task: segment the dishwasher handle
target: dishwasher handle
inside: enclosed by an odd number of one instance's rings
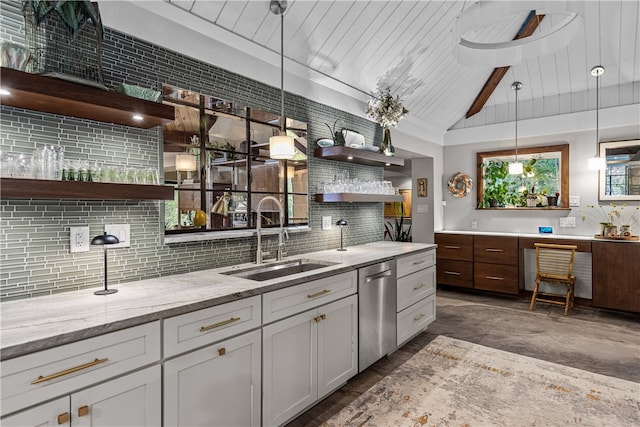
[[[392,270],[388,270],[369,276],[366,277],[366,283],[369,283],[375,280],[377,280],[386,277],[390,277],[392,274]]]

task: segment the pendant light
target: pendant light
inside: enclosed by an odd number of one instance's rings
[[[604,67],[600,65],[596,65],[591,70],[591,75],[596,78],[596,149],[595,156],[588,159],[588,170],[605,170],[607,166],[605,157],[600,157],[599,154],[599,85],[600,87],[599,80],[600,76],[604,73]]]
[[[512,83],[511,87],[515,92],[515,149],[515,162],[509,164],[509,174],[516,175],[521,175],[523,172],[523,164],[520,162],[518,162],[518,112],[518,91],[523,87],[522,82],[516,81]]]
[[[272,13],[281,16],[281,62],[280,66],[281,74],[281,101],[280,128],[279,135],[273,136],[269,138],[270,157],[273,159],[292,159],[295,154],[294,138],[286,135],[286,120],[284,114],[284,54],[283,50],[284,40],[284,13],[287,7],[287,1],[281,0],[272,0],[270,3],[270,9]]]

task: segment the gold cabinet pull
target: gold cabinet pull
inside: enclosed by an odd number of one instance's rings
[[[458,276],[462,275],[461,274],[460,272],[446,271],[444,271],[444,274]]]
[[[413,262],[413,265],[418,265],[423,263],[427,261],[426,259],[420,259],[422,260],[417,260]]]
[[[59,414],[57,418],[58,423],[59,425],[64,424],[69,422],[69,413],[65,412],[66,413]]]
[[[224,356],[226,353],[226,348],[223,347],[223,348],[218,349],[218,352],[219,356]]]
[[[78,417],[80,417],[85,416],[89,414],[89,407],[86,405],[85,405],[78,408]]]
[[[448,249],[460,249],[460,246],[445,245],[444,247]]]
[[[504,278],[496,276],[486,276],[487,279],[493,280],[497,280],[501,281],[505,279]]]
[[[314,318],[315,322],[317,323],[321,321],[326,319],[326,314],[323,314]]]
[[[205,326],[201,326],[200,329],[201,332],[206,331],[232,323],[237,321],[240,320],[240,317],[235,318],[233,317],[231,318],[211,325]]]
[[[47,377],[40,376],[35,380],[30,383],[33,385],[44,382],[67,375],[105,362],[108,361],[108,358],[98,359],[97,357],[94,361],[75,367],[56,373],[46,376]]]
[[[331,290],[329,290],[325,289],[325,290],[312,294],[308,294],[307,297],[307,298],[312,299],[326,294],[331,292]]]
[[[414,321],[417,321],[423,318],[424,316],[425,318],[425,314],[422,314],[422,313],[414,317]]]
[[[426,285],[427,284],[423,283],[419,285],[414,287],[413,290],[418,290],[425,287]]]
[[[503,249],[491,248],[486,248],[485,250],[488,252],[504,252],[504,250]]]

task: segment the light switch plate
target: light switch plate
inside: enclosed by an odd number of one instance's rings
[[[572,207],[576,207],[580,206],[580,196],[569,196],[569,206]]]
[[[559,219],[560,225],[560,227],[565,228],[575,228],[576,226],[576,218],[574,217],[565,217]]]
[[[90,251],[90,247],[89,226],[74,226],[70,228],[70,253],[86,252]]]
[[[114,248],[130,247],[130,224],[110,224],[105,226],[105,233],[118,237],[120,243],[116,244],[109,245],[109,249]]]
[[[331,216],[323,216],[322,219],[322,230],[324,231],[331,230],[332,223]]]

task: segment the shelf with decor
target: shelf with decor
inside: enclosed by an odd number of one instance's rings
[[[17,199],[62,199],[85,200],[174,200],[174,187],[167,185],[150,185],[132,184],[89,182],[47,180],[9,178],[0,178],[0,199],[6,200]]]
[[[360,164],[372,166],[404,166],[404,159],[396,157],[392,157],[376,152],[369,151],[361,149],[357,149],[345,146],[330,146],[326,147],[317,147],[314,152],[315,157]]]
[[[149,129],[170,121],[175,120],[175,111],[173,106],[146,100],[61,79],[23,72],[9,68],[2,67],[0,72],[2,76],[2,88],[10,92],[10,94],[1,96],[2,105],[23,108],[35,111],[57,114],[133,127]],[[142,120],[135,120],[134,115],[142,116]]]
[[[320,203],[341,202],[401,202],[404,200],[403,195],[371,194],[349,193],[324,193],[324,194],[315,194],[315,201]]]

